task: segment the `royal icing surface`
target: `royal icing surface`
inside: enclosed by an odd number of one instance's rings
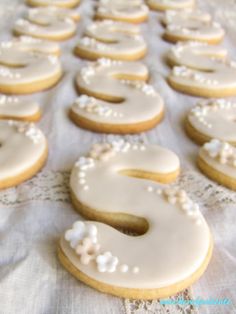
[[[11,40],[2,42],[0,44],[0,48],[2,47],[6,47],[28,51],[38,52],[48,54],[59,54],[60,50],[59,44],[58,43],[47,40],[32,37],[28,36],[18,36],[20,37],[15,37]]]
[[[99,212],[112,214],[121,213],[145,219],[149,227],[146,233],[137,237],[128,236],[109,226],[99,222],[76,222],[70,230],[66,232],[61,241],[61,247],[64,253],[75,267],[90,277],[100,282],[120,287],[142,289],[155,289],[178,283],[192,275],[202,264],[206,258],[210,243],[210,236],[207,224],[200,212],[198,205],[193,202],[184,191],[177,188],[161,187],[158,183],[145,179],[140,179],[123,174],[131,170],[136,170],[154,174],[168,174],[179,170],[179,159],[174,153],[161,147],[141,144],[133,144],[121,140],[108,143],[96,144],[87,157],[81,157],[76,163],[71,173],[70,185],[74,195],[82,204]],[[91,245],[93,257],[88,261],[85,250]]]
[[[220,24],[212,21],[209,15],[198,11],[185,10],[185,11],[176,12],[168,13],[164,21],[168,24],[165,31],[165,35],[169,37],[178,38],[178,40],[185,40],[206,41],[218,40],[222,39],[225,33]]]
[[[217,139],[213,139],[209,142],[204,144],[202,148],[200,149],[199,153],[199,157],[211,167],[229,177],[232,178],[236,179],[236,148],[228,143]]]
[[[30,5],[39,6],[50,6],[67,7],[72,7],[77,6],[80,2],[80,0],[26,0],[26,2]]]
[[[219,100],[202,101],[198,103],[195,107],[191,109],[188,115],[188,121],[194,129],[210,138],[220,139],[220,140],[229,142],[236,143],[236,103],[232,101],[223,99],[217,99]]]
[[[20,40],[19,45],[17,41],[4,42],[0,43],[0,86],[15,86],[15,85],[35,83],[58,76],[61,72],[61,64],[58,57],[37,52],[38,48],[38,43],[30,43]]]
[[[81,39],[77,45],[77,49],[81,49],[95,54],[109,58],[114,57],[118,59],[124,57],[132,57],[133,55],[140,54],[145,51],[147,47],[145,42],[141,35],[139,34],[140,30],[138,26],[129,24],[122,22],[116,22],[107,20],[100,22],[95,22],[88,26],[84,34],[88,36]]]
[[[153,9],[168,10],[175,10],[182,9],[186,8],[193,7],[195,3],[195,0],[147,0],[147,4]]]
[[[53,7],[49,7],[45,8],[43,7],[41,8],[37,8],[29,9],[26,18],[21,19],[17,20],[14,26],[14,31],[18,34],[23,34],[28,35],[34,37],[54,39],[60,39],[60,37],[68,37],[75,33],[77,26],[74,20],[77,20],[78,14],[72,10]]]
[[[136,3],[133,1],[129,2],[121,1],[120,2],[116,1],[108,1],[110,2],[102,3],[104,2],[99,2],[96,14],[96,16],[101,18],[118,20],[119,19],[123,19],[131,22],[136,20],[145,18],[148,14],[149,10],[147,6],[145,4],[141,3]]]
[[[162,113],[164,109],[163,101],[159,95],[152,86],[147,84],[143,81],[138,81],[122,80],[116,79],[120,76],[143,78],[147,77],[148,70],[143,64],[136,62],[130,62],[114,61],[107,59],[100,59],[86,67],[82,68],[77,78],[77,83],[79,87],[98,98],[103,99],[101,100],[83,95],[78,98],[72,107],[73,112],[80,116],[95,122],[115,124],[129,124],[147,121],[153,119]],[[120,100],[119,104],[111,103],[115,99]],[[103,101],[110,98],[111,102]]]
[[[208,23],[212,20],[211,15],[207,13],[197,9],[185,9],[180,11],[170,10],[166,11],[162,21],[165,25],[173,24],[177,24],[182,26],[183,27],[189,27],[191,21],[192,25],[194,25],[194,23],[198,23],[200,22],[204,23]]]
[[[31,100],[24,100],[17,97],[9,97],[5,95],[1,94],[0,95],[0,117],[3,118],[7,117],[7,118],[11,117],[13,119],[17,119],[30,117],[35,115],[39,113],[40,109],[38,104],[35,102]]]
[[[196,87],[201,88],[201,90],[223,91],[236,88],[236,66],[234,61],[227,60],[227,50],[221,47],[217,47],[201,43],[193,42],[181,43],[172,48],[168,55],[168,58],[171,63],[179,65],[174,67],[170,76],[170,80],[185,87]]]
[[[0,182],[20,175],[25,172],[36,164],[42,157],[45,152],[47,148],[46,140],[43,134],[34,124],[30,123],[11,121],[0,121]]]

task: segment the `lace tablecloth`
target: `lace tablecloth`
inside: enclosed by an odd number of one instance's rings
[[[79,9],[82,16],[76,37],[62,44],[64,73],[63,79],[56,87],[49,91],[24,97],[40,100],[44,114],[43,118],[39,124],[48,138],[50,150],[48,162],[44,170],[31,180],[17,187],[0,192],[0,314],[55,314],[112,314],[125,313],[129,314],[158,313],[178,313],[231,314],[236,313],[235,305],[236,301],[236,234],[235,230],[236,212],[236,194],[210,181],[197,170],[195,163],[198,147],[184,134],[182,121],[189,108],[196,102],[196,98],[177,93],[167,85],[165,78],[170,70],[164,61],[164,55],[171,45],[160,38],[163,30],[158,20],[159,14],[152,12],[148,23],[143,25],[143,33],[149,45],[149,53],[145,61],[151,71],[151,82],[164,98],[166,106],[165,120],[153,130],[137,136],[128,136],[132,140],[141,140],[162,145],[175,151],[181,159],[183,171],[179,182],[200,205],[213,233],[215,244],[214,254],[208,269],[202,278],[193,286],[191,291],[187,290],[178,296],[185,299],[198,298],[204,299],[228,298],[232,304],[224,307],[210,305],[197,308],[181,305],[161,305],[157,300],[148,302],[124,300],[99,293],[74,279],[58,262],[56,251],[59,235],[76,220],[80,218],[71,205],[68,190],[69,171],[79,155],[87,151],[91,144],[107,137],[77,128],[67,117],[68,107],[76,97],[73,81],[75,74],[84,62],[73,56],[71,52],[84,27],[92,17],[93,7],[92,0],[84,1]],[[198,6],[210,12],[225,27],[227,34],[224,44],[229,50],[230,54],[235,58],[236,50],[236,1],[200,0]],[[1,32],[0,39],[11,38],[10,30],[15,19],[24,14],[26,7],[21,0],[0,0],[0,22]]]

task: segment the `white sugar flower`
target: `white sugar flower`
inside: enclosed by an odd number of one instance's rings
[[[88,238],[92,241],[93,244],[97,243],[97,228],[95,225],[91,224],[85,224],[85,223],[81,221],[78,221],[73,224],[72,229],[67,230],[65,234],[65,238],[69,243],[70,241],[70,246],[75,249],[80,243],[83,239]]]
[[[111,272],[109,273],[115,272],[119,261],[118,258],[112,255],[111,252],[106,252],[103,254],[101,254],[97,256],[96,261],[99,272]]]

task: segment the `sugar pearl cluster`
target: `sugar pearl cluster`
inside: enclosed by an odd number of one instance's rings
[[[38,144],[41,140],[42,138],[42,134],[40,130],[36,127],[34,123],[21,122],[9,120],[8,122],[10,126],[15,126],[18,132],[23,134],[31,140],[34,144]]]
[[[131,144],[131,143],[122,139],[117,139],[119,140],[113,140],[109,142],[105,143],[98,143],[94,145],[93,146],[89,154],[89,156],[95,159],[105,161],[109,159],[117,153],[125,153],[131,150],[135,150],[144,151],[146,150],[146,146],[144,144],[140,143],[135,143]]]
[[[210,124],[207,120],[207,116],[213,112],[222,111],[226,111],[233,108],[236,108],[236,103],[225,99],[218,99],[216,100],[211,100],[207,102],[203,101],[205,102],[200,101],[195,107],[191,109],[190,114],[192,116],[193,116],[200,122],[208,128],[212,128],[212,124]]]
[[[2,104],[2,106],[6,104],[10,104],[10,103],[12,104],[20,102],[18,101],[20,100],[16,97],[11,97],[11,96],[9,97],[5,95],[0,95],[0,107]]]
[[[28,36],[20,36],[20,41],[24,43],[41,43],[42,41],[41,39],[35,38]]]
[[[222,164],[227,164],[236,167],[236,151],[235,147],[226,142],[221,141],[217,139],[213,139],[209,142],[204,144],[203,147],[204,151],[212,158],[216,159]]]
[[[124,62],[121,61],[108,59],[109,58],[101,58],[97,60],[96,64],[97,66],[108,67],[120,65]]]
[[[88,37],[83,37],[80,42],[80,44],[86,47],[97,49],[101,51],[107,50],[112,48],[108,46],[110,45],[107,45],[96,40],[96,39]]]
[[[21,74],[18,72],[14,72],[9,69],[9,68],[2,66],[0,68],[0,76],[6,78],[14,79],[18,79],[21,78]]]
[[[95,67],[93,66],[85,66],[87,67],[83,67],[80,71],[80,74],[82,78],[85,82],[86,84],[90,84],[90,78],[95,75]]]
[[[36,31],[38,27],[35,23],[35,25],[30,22],[30,21],[24,19],[20,19],[16,21],[16,25],[21,26],[27,26],[29,31]]]
[[[70,229],[65,232],[65,240],[69,242],[70,246],[80,258],[80,262],[84,265],[87,265],[91,262],[95,262],[98,271],[104,273],[106,272],[111,273],[117,271],[118,264],[120,272],[124,273],[128,272],[130,268],[127,264],[123,264],[119,263],[118,257],[112,255],[110,251],[101,252],[101,246],[98,242],[97,236],[98,232],[96,225],[89,223],[85,223],[81,221],[76,221]],[[135,274],[139,272],[139,267],[134,267],[130,270]]]
[[[149,96],[155,96],[156,94],[155,90],[152,85],[146,84],[145,82],[139,81],[123,80],[120,81],[120,82],[125,85],[128,85],[140,90],[140,91]]]
[[[78,108],[90,113],[105,117],[123,117],[123,114],[115,111],[111,108],[98,102],[95,98],[87,96],[88,95],[81,95],[81,96],[77,98],[73,106],[75,109]]]
[[[177,77],[183,77],[191,79],[197,82],[202,83],[209,85],[213,85],[214,86],[219,84],[220,83],[216,80],[212,79],[206,79],[208,78],[204,77],[204,73],[196,72],[184,66],[175,66],[172,71],[173,75]]]
[[[196,224],[201,224],[201,220],[199,208],[199,205],[192,200],[187,194],[186,191],[177,187],[173,187],[167,188],[162,189],[151,186],[147,186],[146,188],[147,192],[151,193],[155,193],[162,196],[167,202],[171,204],[176,205],[188,216],[191,217]]]
[[[183,52],[184,48],[193,47],[202,47],[207,45],[207,43],[205,43],[194,41],[187,41],[189,42],[184,43],[186,42],[180,42],[176,44],[176,45],[171,48],[171,52],[177,57],[181,57],[181,52]]]

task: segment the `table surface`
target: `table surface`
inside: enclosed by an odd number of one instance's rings
[[[182,122],[188,111],[199,99],[175,92],[167,85],[166,78],[170,70],[164,61],[165,54],[172,45],[161,39],[163,29],[159,22],[161,13],[150,12],[149,21],[142,26],[142,32],[148,44],[148,54],[144,61],[150,69],[151,82],[164,99],[166,108],[165,120],[151,131],[138,135],[125,137],[134,140],[159,144],[176,152],[181,159],[182,173],[178,182],[201,206],[202,211],[210,226],[214,237],[215,247],[212,260],[205,274],[193,287],[174,297],[195,298],[229,298],[232,304],[223,308],[218,306],[205,306],[198,309],[191,306],[163,306],[156,300],[150,302],[125,300],[99,293],[74,279],[58,262],[56,251],[59,237],[74,221],[80,218],[71,205],[68,186],[69,172],[77,158],[88,150],[92,143],[106,139],[107,135],[93,133],[76,127],[68,118],[68,108],[77,96],[74,86],[75,73],[86,63],[72,55],[72,50],[85,28],[92,18],[94,1],[84,0],[78,10],[83,18],[78,25],[78,32],[75,37],[61,44],[64,75],[60,83],[49,91],[21,97],[25,99],[38,99],[43,111],[43,117],[39,124],[49,140],[49,157],[46,167],[34,178],[17,187],[0,192],[0,314],[31,314],[78,313],[82,314],[153,313],[200,313],[229,314],[236,313],[235,305],[236,301],[236,234],[234,225],[236,220],[236,194],[210,181],[198,171],[195,164],[198,148],[184,133]],[[236,1],[198,0],[198,6],[212,14],[214,18],[223,25],[227,33],[223,44],[233,58],[236,54]],[[11,38],[11,31],[14,21],[25,14],[27,8],[21,0],[0,0],[0,40]]]

